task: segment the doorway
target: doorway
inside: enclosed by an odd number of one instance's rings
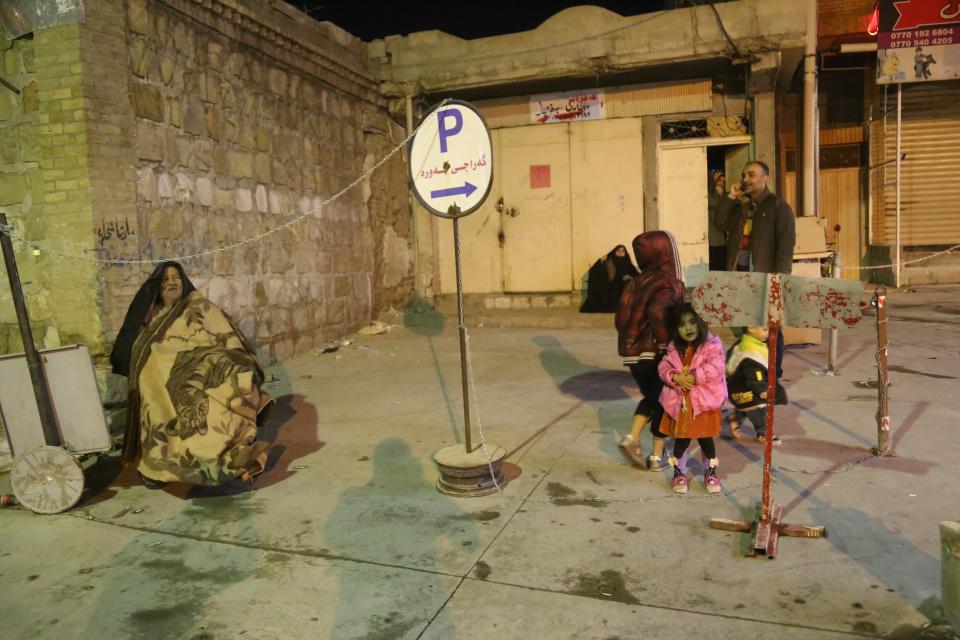
[[[746,136],[723,138],[707,138],[660,143],[658,150],[659,160],[660,228],[672,232],[677,242],[683,279],[687,287],[698,286],[710,269],[709,230],[709,195],[711,171],[720,171],[738,181],[742,167],[749,159],[751,138]]]

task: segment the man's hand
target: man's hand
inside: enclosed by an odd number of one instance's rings
[[[736,200],[743,196],[743,192],[740,183],[736,183],[731,185],[728,195],[729,198]]]

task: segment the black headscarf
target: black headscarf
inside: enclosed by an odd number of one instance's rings
[[[623,245],[618,245],[607,255],[607,259],[612,260],[616,268],[615,281],[623,282],[625,276],[631,278],[640,274],[634,265],[629,255],[627,248]],[[617,249],[623,249],[624,255],[621,257],[616,254]]]
[[[169,261],[158,265],[149,277],[139,289],[129,307],[111,353],[110,360],[113,373],[125,376],[129,375],[131,352],[135,341],[148,318],[152,309],[156,305],[162,305],[161,286],[164,272],[167,267],[175,267],[178,271],[182,282],[184,298],[197,289],[187,276],[183,268],[178,262]]]

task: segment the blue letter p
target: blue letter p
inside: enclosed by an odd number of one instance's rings
[[[438,122],[441,154],[447,152],[447,138],[454,136],[461,131],[463,122],[462,115],[458,109],[449,109],[444,111],[438,112]],[[445,128],[445,120],[448,116],[452,116],[455,122],[452,129]]]

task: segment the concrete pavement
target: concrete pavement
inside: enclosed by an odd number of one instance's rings
[[[960,375],[959,286],[896,292],[891,295],[891,412],[897,457],[862,459],[876,438],[875,336],[872,316],[841,336],[841,376],[822,376],[826,346],[789,350],[784,365],[791,404],[777,412],[777,426],[786,443],[774,452],[779,470],[773,496],[784,505],[786,522],[826,524],[828,539],[783,539],[777,560],[743,558],[748,537],[707,529],[708,518],[749,516],[759,499],[761,448],[724,439],[718,444],[725,494],[707,497],[697,476],[687,497],[669,493],[669,475],[636,470],[625,463],[615,445],[627,428],[638,395],[632,379],[620,365],[612,328],[472,327],[471,342],[484,434],[509,452],[504,494],[460,500],[437,493],[430,453],[462,437],[457,327],[437,314],[408,314],[390,334],[358,337],[335,353],[295,358],[273,367],[269,390],[279,401],[263,436],[274,443],[271,468],[253,489],[148,491],[109,461],[90,469],[90,484],[104,487],[67,515],[39,516],[17,509],[0,510],[0,578],[5,586],[0,608],[4,638],[256,638],[409,639],[560,638],[605,640],[702,634],[716,638],[829,639],[851,637],[920,638],[929,619],[939,622],[939,520],[958,518],[954,461],[958,459],[956,380]],[[701,469],[697,455],[691,455],[690,472]]]

